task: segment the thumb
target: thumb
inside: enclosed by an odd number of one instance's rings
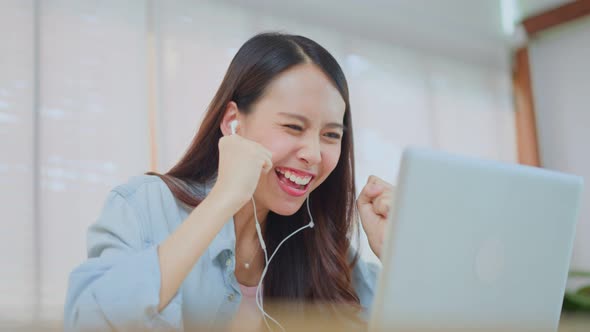
[[[384,188],[379,188],[379,186],[372,182],[369,183],[365,185],[365,186],[359,195],[358,200],[358,204],[362,205],[363,204],[370,204],[372,200],[380,194],[383,189]]]
[[[262,167],[262,171],[266,174],[272,170],[273,166],[272,160],[269,158],[265,158],[264,163]]]

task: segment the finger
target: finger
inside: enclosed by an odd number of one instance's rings
[[[273,166],[272,159],[268,157],[267,157],[263,159],[263,163],[262,170],[265,174],[272,170]]]
[[[259,144],[258,150],[259,148],[259,150],[262,154],[264,160],[263,169],[264,172],[267,173],[273,168],[272,155],[272,153],[267,149],[263,146]]]
[[[373,211],[377,214],[382,216],[386,218],[389,214],[393,205],[393,197],[394,196],[385,194],[380,196],[374,200],[372,205],[373,207]]]
[[[373,185],[378,188],[378,192],[383,195],[388,195],[388,197],[393,197],[395,196],[396,188],[395,186],[377,177]]]
[[[253,144],[255,145],[256,149],[257,150],[263,153],[266,157],[271,158],[272,158],[272,152],[269,150],[263,145],[257,142],[252,141]]]
[[[367,182],[367,186],[369,190],[369,192],[373,194],[373,198],[379,195],[389,188],[388,183],[381,179],[377,177],[372,175],[373,176],[370,176]]]
[[[264,154],[265,152],[266,157],[272,161],[272,152],[268,151],[270,150],[264,149]]]
[[[367,183],[372,183],[377,185],[381,187],[381,186],[390,189],[394,190],[394,186],[386,181],[376,176],[372,175],[370,176],[369,177]]]
[[[361,204],[367,204],[369,203],[380,194],[381,194],[384,189],[373,183],[369,183],[364,186],[364,187],[359,195],[358,199],[358,203]]]
[[[376,176],[372,175],[368,177],[366,188],[369,189],[365,192],[370,198],[374,198],[381,194],[385,192],[390,192],[393,194],[395,191],[395,187],[391,184]]]
[[[370,175],[367,180],[367,184],[371,183],[375,183],[377,182],[379,178],[378,177],[374,175]]]

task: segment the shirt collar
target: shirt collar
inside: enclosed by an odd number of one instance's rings
[[[228,250],[233,253],[235,250],[235,244],[236,240],[235,235],[234,221],[232,217],[225,223],[223,227],[213,240],[209,247],[209,255],[211,260],[217,260],[224,252]]]

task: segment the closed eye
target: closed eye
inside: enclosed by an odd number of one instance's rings
[[[325,136],[332,139],[340,139],[341,137],[342,136],[338,133],[326,133]]]
[[[290,129],[298,131],[302,131],[303,129],[302,127],[298,125],[294,125],[290,124],[291,125],[284,125],[284,127],[286,127]]]

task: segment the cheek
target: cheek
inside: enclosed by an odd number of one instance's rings
[[[259,143],[265,148],[272,154],[272,160],[273,164],[285,158],[285,155],[289,153],[290,143],[284,139],[278,139],[272,136],[268,136],[256,141]]]
[[[328,172],[332,172],[338,163],[340,155],[340,151],[339,150],[332,153],[326,155],[325,163],[326,165],[326,169],[330,171]]]
[[[338,163],[340,156],[340,147],[336,148],[338,149],[329,149],[325,151],[322,155],[322,180],[328,177],[330,173],[334,170]]]
[[[268,151],[272,153],[272,158],[273,166],[276,166],[276,164],[281,162],[287,159],[291,152],[290,149],[290,145],[286,144],[280,140],[277,140],[269,142],[269,144],[265,146],[268,150]]]

